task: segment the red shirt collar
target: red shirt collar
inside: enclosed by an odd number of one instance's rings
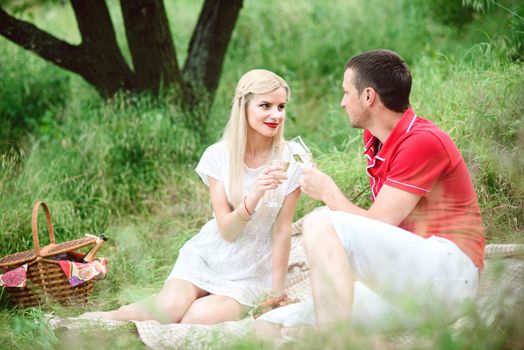
[[[416,119],[416,115],[410,106],[403,114],[390,134],[387,138],[384,144],[380,148],[380,141],[374,136],[366,129],[364,132],[364,153],[372,157],[377,157],[380,159],[385,160],[388,150],[393,145],[406,133],[410,131]]]

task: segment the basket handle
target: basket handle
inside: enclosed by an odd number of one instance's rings
[[[38,211],[41,205],[44,211],[46,218],[49,238],[51,244],[55,244],[55,239],[54,232],[51,215],[48,206],[42,201],[37,201],[34,205],[32,213],[32,230],[33,240],[35,251],[36,256],[39,257],[41,256],[40,249],[38,233]]]

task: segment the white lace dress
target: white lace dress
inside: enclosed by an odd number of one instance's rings
[[[217,221],[213,218],[203,226],[200,232],[191,239],[180,249],[179,256],[173,269],[167,279],[178,278],[188,281],[212,294],[228,296],[233,298],[242,304],[252,306],[265,294],[271,291],[272,276],[271,255],[272,233],[275,220],[279,209],[266,207],[261,199],[251,219],[237,239],[233,242],[228,242],[223,239],[218,229]],[[209,186],[208,178],[209,176],[223,183],[229,199],[228,179],[229,175],[229,164],[225,142],[219,142],[208,147],[202,156],[196,170],[205,184]],[[278,188],[280,202],[298,187],[299,168],[293,160],[288,170],[288,180]],[[264,167],[256,169],[246,169],[244,181],[244,193],[248,192],[252,187],[258,175]]]

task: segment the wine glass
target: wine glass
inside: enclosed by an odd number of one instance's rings
[[[313,159],[312,153],[303,140],[300,135],[290,140],[290,146],[293,158],[297,163],[304,167],[311,167]]]
[[[274,146],[270,166],[279,166],[282,170],[282,171],[286,172],[290,164],[291,158],[291,151],[287,143],[282,143]],[[266,192],[264,198],[263,204],[271,208],[280,208],[281,204],[278,197],[278,189],[274,189]]]

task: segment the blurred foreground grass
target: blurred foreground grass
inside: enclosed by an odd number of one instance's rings
[[[349,129],[346,115],[338,106],[343,65],[349,57],[363,50],[381,47],[393,49],[406,58],[414,76],[412,103],[416,113],[435,122],[455,139],[471,171],[484,218],[488,243],[524,242],[524,158],[519,154],[524,147],[524,67],[512,38],[514,18],[498,6],[485,13],[473,13],[471,23],[449,24],[431,16],[431,8],[426,1],[337,1],[271,2],[246,1],[229,48],[217,96],[206,130],[209,144],[218,139],[227,119],[230,101],[237,79],[251,68],[269,68],[288,80],[294,93],[287,112],[286,137],[301,135],[312,148],[316,161],[359,205],[369,205],[368,180],[361,151],[361,131]],[[110,263],[110,275],[96,285],[95,295],[88,309],[110,309],[158,291],[173,265],[179,248],[212,216],[207,191],[193,170],[205,146],[193,131],[181,126],[182,115],[168,90],[159,101],[146,96],[119,96],[103,102],[84,81],[49,64],[6,41],[0,39],[0,77],[0,117],[3,123],[0,146],[0,256],[32,247],[30,220],[32,203],[39,198],[50,205],[59,242],[91,233],[107,232],[111,239],[103,250]],[[68,334],[55,334],[45,325],[41,309],[11,310],[3,293],[0,297],[0,343],[7,348],[83,348],[143,348],[131,330],[83,339],[70,339]],[[493,331],[479,324],[457,335],[445,330],[421,330],[421,349],[506,348],[522,330],[503,323]],[[59,4],[33,7],[27,15],[44,28],[71,41],[79,40],[76,32],[68,30],[74,22],[70,8]],[[177,46],[186,47],[198,13],[199,3],[187,0],[167,5]],[[335,336],[312,339],[305,348],[353,348],[391,346],[375,339],[354,339],[343,333]],[[316,207],[319,203],[302,196],[298,206],[297,219]],[[230,346],[235,349],[272,347],[247,341]],[[122,23],[117,4],[110,2],[114,23]],[[61,315],[76,315],[80,310],[54,310]],[[125,42],[122,30],[118,29],[119,42]],[[507,1],[506,8],[519,3]]]

